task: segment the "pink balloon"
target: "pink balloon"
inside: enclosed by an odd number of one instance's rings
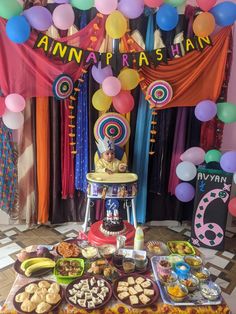
[[[197,0],[197,3],[200,8],[204,11],[208,11],[216,4],[217,0]]]
[[[149,7],[151,8],[155,8],[159,7],[163,4],[163,0],[144,0],[144,4]]]
[[[101,61],[98,61],[100,62],[96,65],[93,65],[92,70],[92,75],[95,81],[99,83],[101,85],[105,78],[113,76],[113,74],[111,66],[109,65],[103,68],[101,66]]]
[[[133,110],[135,103],[134,104],[134,99],[130,92],[128,91],[124,91],[122,90],[117,96],[113,97],[113,105],[117,112],[122,113],[120,114],[125,114]]]
[[[104,81],[102,83],[102,88],[104,93],[108,96],[113,97],[119,94],[119,93],[121,89],[121,83],[118,78],[114,77],[115,76],[111,76],[104,79]]]
[[[232,216],[236,217],[236,199],[235,197],[231,199],[228,205],[228,207],[229,211]]]
[[[117,9],[118,4],[118,0],[95,0],[95,6],[97,10],[101,13],[105,15],[107,15],[111,13]]]
[[[69,4],[61,4],[54,9],[52,17],[53,19],[54,24],[58,29],[62,30],[66,30],[71,27],[74,23],[75,19],[75,15],[72,6]]]
[[[0,117],[2,117],[4,113],[6,108],[5,105],[5,101],[4,97],[0,97]]]
[[[13,112],[6,110],[3,116],[2,115],[2,119],[4,123],[8,128],[13,129],[18,129],[22,127],[24,122],[24,117],[22,113],[20,112]]]
[[[118,5],[118,10],[124,15],[128,18],[133,19],[137,18],[143,13],[144,9],[144,1],[142,0],[121,0]]]
[[[12,112],[21,112],[25,107],[25,99],[20,95],[15,93],[13,94],[9,94],[5,99],[5,104],[8,110],[10,110]]]
[[[205,159],[205,152],[202,148],[198,147],[192,147],[185,151],[180,157],[181,160],[183,161],[187,161],[191,162],[195,165],[199,165],[203,163]]]

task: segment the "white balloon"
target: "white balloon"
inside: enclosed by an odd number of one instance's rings
[[[10,129],[16,130],[17,129],[21,128],[24,122],[24,115],[20,112],[13,112],[6,110],[3,116],[2,115],[2,119],[5,125]]]
[[[176,171],[177,177],[183,181],[190,181],[194,179],[197,173],[197,169],[195,165],[191,162],[187,161],[183,161],[176,167]]]
[[[234,173],[233,178],[234,183],[236,184],[236,173]]]

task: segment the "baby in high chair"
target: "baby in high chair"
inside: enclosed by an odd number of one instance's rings
[[[95,167],[95,172],[102,173],[100,172],[105,172],[109,174],[126,172],[127,166],[126,164],[115,158],[115,146],[114,141],[110,138],[106,137],[103,139],[98,139],[98,142],[96,142],[97,147],[101,156],[99,160],[96,162]]]

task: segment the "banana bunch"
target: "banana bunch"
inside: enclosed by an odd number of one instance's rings
[[[38,271],[42,269],[49,268],[54,268],[55,266],[55,262],[51,259],[49,258],[37,257],[35,258],[31,258],[26,260],[22,262],[21,266],[21,270],[24,271],[24,272],[27,277],[30,277],[33,273]]]

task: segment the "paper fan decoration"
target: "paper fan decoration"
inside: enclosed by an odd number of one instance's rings
[[[60,74],[55,80],[53,84],[53,93],[55,97],[59,100],[65,99],[70,97],[69,96],[72,94],[74,84],[72,79],[69,75],[65,74]]]
[[[101,138],[103,139],[106,135],[108,138],[112,137],[115,143],[115,145],[124,146],[127,142],[129,140],[130,132],[130,126],[127,120],[121,115],[117,113],[106,113],[108,114],[103,114],[96,122],[94,128],[94,135],[96,139]]]
[[[163,80],[158,80],[156,81],[155,81],[148,86],[146,94],[146,98],[151,105],[156,107],[157,108],[163,107],[164,106],[168,104],[171,100],[173,96],[173,91],[171,85],[167,82]]]

